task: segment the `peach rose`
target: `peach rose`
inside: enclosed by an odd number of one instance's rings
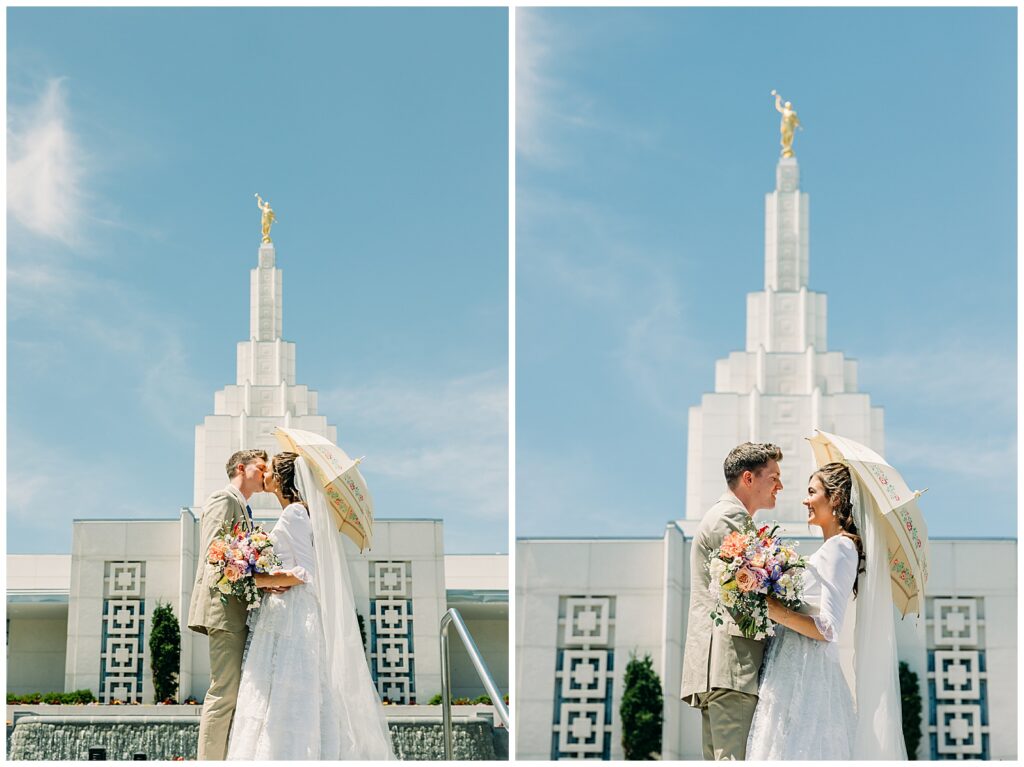
[[[209,550],[208,561],[214,563],[224,561],[227,551],[227,546],[223,540],[217,539],[212,542]]]
[[[722,555],[730,558],[742,555],[746,547],[745,537],[737,531],[733,531],[724,537],[721,547],[720,546]]]
[[[738,570],[735,576],[735,579],[740,590],[744,592],[748,592],[755,591],[759,586],[759,581],[755,573],[748,568],[744,567]]]
[[[225,569],[225,575],[230,582],[236,582],[242,578],[245,572],[243,568],[234,563],[229,563]]]

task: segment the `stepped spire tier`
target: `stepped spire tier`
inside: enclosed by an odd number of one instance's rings
[[[759,518],[779,520],[795,532],[806,523],[807,513],[801,502],[806,494],[806,481],[814,466],[811,450],[805,440],[816,428],[850,437],[883,454],[884,424],[882,408],[872,406],[869,395],[857,390],[857,362],[827,348],[827,296],[809,290],[809,196],[800,189],[799,165],[793,156],[778,160],[775,189],[765,196],[765,257],[764,290],[747,295],[746,348],[716,362],[714,392],[704,394],[700,405],[689,408],[686,520],[699,520],[724,491],[723,461],[733,447],[746,441],[777,443],[783,451],[783,489],[775,510],[760,512]]]
[[[232,453],[240,449],[256,448],[266,450],[271,456],[279,451],[279,446],[272,433],[276,426],[293,427],[313,432],[336,442],[336,427],[329,425],[325,416],[317,414],[317,393],[295,382],[295,344],[282,339],[282,270],[276,267],[276,246],[268,242],[259,246],[257,267],[250,272],[250,338],[237,344],[236,382],[215,393],[213,415],[206,416],[203,423],[196,426],[194,505],[202,505],[210,494],[227,483],[225,464]],[[255,494],[249,502],[253,509],[274,512],[279,511],[276,499],[266,494]]]

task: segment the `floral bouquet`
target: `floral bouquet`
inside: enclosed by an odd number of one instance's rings
[[[734,531],[725,536],[720,547],[711,554],[708,565],[710,576],[709,589],[716,599],[716,605],[710,616],[716,625],[722,625],[724,611],[728,610],[746,638],[759,639],[774,635],[774,626],[767,616],[766,596],[772,594],[788,607],[796,609],[800,604],[803,587],[803,570],[807,561],[796,553],[796,541],[785,542],[775,535],[780,526],[774,522],[770,530],[768,525],[745,532]]]
[[[217,571],[220,577],[216,585],[220,592],[221,601],[226,604],[229,595],[235,595],[246,603],[248,611],[260,607],[261,595],[255,584],[255,574],[272,572],[282,564],[280,558],[275,554],[271,540],[262,526],[256,525],[252,531],[246,531],[239,523],[231,527],[226,523],[210,545],[207,560]]]

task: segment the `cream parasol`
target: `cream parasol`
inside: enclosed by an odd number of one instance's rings
[[[352,539],[362,551],[372,546],[373,503],[364,478],[357,467],[362,459],[352,459],[339,447],[324,437],[311,432],[292,428],[277,427],[273,433],[284,450],[297,453],[307,461],[324,490],[328,503],[333,510],[338,530]]]
[[[892,584],[894,603],[904,616],[910,612],[922,614],[925,587],[928,577],[929,549],[926,524],[917,502],[923,491],[912,491],[897,471],[873,450],[851,439],[817,430],[815,436],[808,438],[818,465],[834,462],[843,462],[856,474],[870,494],[877,512],[884,518],[888,556],[888,566]]]

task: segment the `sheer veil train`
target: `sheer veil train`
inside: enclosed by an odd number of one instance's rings
[[[359,630],[343,537],[333,524],[333,514],[319,485],[305,459],[299,457],[296,461],[296,484],[310,511],[317,572],[316,584],[326,639],[330,685],[337,697],[341,732],[339,758],[347,760],[382,760],[395,758],[389,730],[376,689],[370,675]]]
[[[854,520],[861,534],[866,558],[865,571],[856,601],[854,658],[855,698],[857,705],[857,724],[852,755],[854,760],[907,760],[907,755],[902,730],[902,712],[899,685],[894,613],[884,526],[886,522],[872,501],[869,493],[855,473],[851,471],[853,481],[852,500]]]

